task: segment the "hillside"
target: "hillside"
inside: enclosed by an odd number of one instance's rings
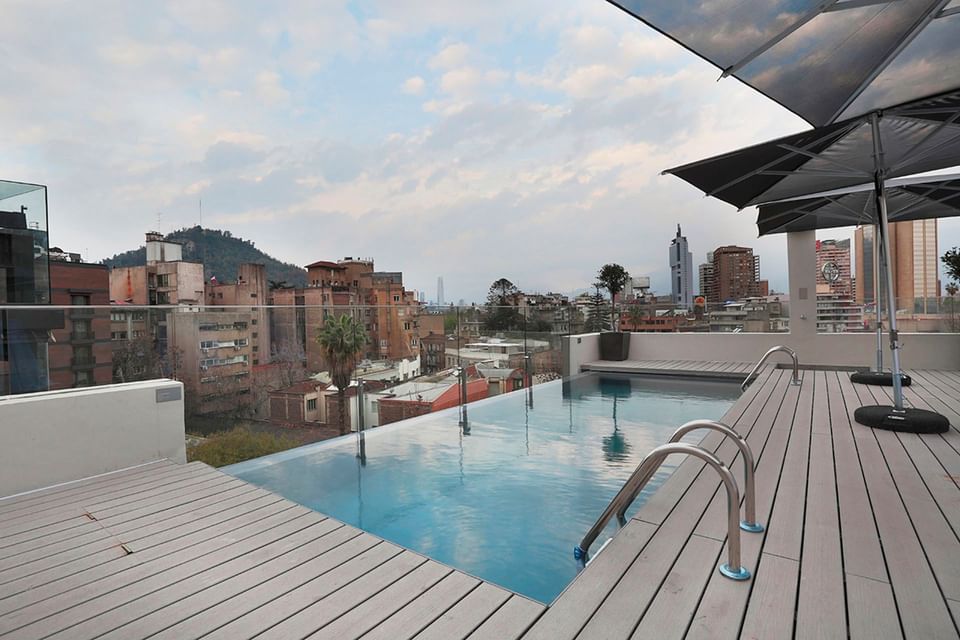
[[[185,261],[204,261],[205,278],[209,279],[213,275],[221,282],[231,282],[235,280],[239,265],[243,263],[259,263],[265,265],[268,280],[279,282],[286,282],[287,285],[301,287],[306,285],[306,271],[298,266],[280,261],[256,249],[253,242],[234,237],[229,231],[206,229],[198,226],[175,231],[166,235],[166,239],[183,244]],[[145,247],[120,253],[102,261],[110,268],[116,266],[136,266],[145,264],[146,255]]]

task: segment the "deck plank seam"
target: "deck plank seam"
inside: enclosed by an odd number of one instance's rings
[[[769,526],[782,480],[785,463],[789,449],[791,437],[796,426],[797,416],[801,395],[800,391],[806,378],[805,372],[800,372],[801,385],[797,387],[796,400],[792,407],[785,401],[792,388],[788,387],[777,413],[773,418],[771,429],[760,455],[766,450],[766,444],[771,436],[776,425],[776,420],[785,405],[791,416],[788,429],[784,439],[783,457],[780,461],[776,482],[772,495],[769,507],[766,511],[764,522]],[[768,526],[762,531],[757,557],[757,565],[749,586],[746,602],[741,613],[737,631],[738,637],[742,634],[757,578],[757,574],[767,541]],[[761,457],[757,457],[755,464],[759,467]],[[799,583],[799,569],[796,576]],[[809,474],[809,463],[806,468]],[[758,521],[761,515],[757,513]]]
[[[188,531],[156,544],[143,547],[135,550],[138,553],[142,553],[147,550],[156,546],[170,543],[180,538],[212,528],[244,517],[282,502],[283,498],[279,496],[271,496],[275,498],[267,501],[262,505],[254,510],[238,514],[225,520],[215,521],[201,528],[194,531]],[[104,549],[99,549],[87,554],[73,558],[64,559],[64,562],[51,565],[32,572],[11,580],[4,581],[2,584],[7,584],[34,575],[79,562],[104,551]],[[54,580],[42,583],[30,585],[32,589],[75,575],[87,570],[88,569],[84,568],[73,572],[60,574]],[[265,497],[261,497],[249,502],[254,502]],[[126,556],[120,556],[113,561],[121,559]],[[16,594],[7,594],[8,597]]]
[[[392,554],[383,559],[365,573],[355,577],[329,593],[313,601],[282,619],[277,621],[260,631],[257,635],[261,635],[324,599],[336,593],[401,555],[406,550],[379,539],[378,543],[367,549],[364,553],[368,552],[372,549],[382,545],[393,546]],[[205,635],[209,635],[259,610],[269,606],[294,591],[301,588],[320,577],[316,576],[301,584],[294,586],[266,602],[248,611],[241,613],[236,617],[207,632]]]
[[[260,546],[249,550],[227,561],[171,582],[164,583],[159,588],[122,603],[110,610],[111,611],[127,606],[154,595],[158,592],[199,577],[208,571],[215,570],[230,562],[242,563],[244,558],[256,553],[275,545],[281,545],[289,538],[325,523],[333,522],[336,526],[332,529],[320,530],[307,535],[314,536],[292,547],[258,562],[239,567],[236,572],[203,584],[196,590],[186,594],[168,603],[147,611],[108,630],[99,632],[100,636],[114,632],[168,607],[174,606],[184,600],[198,595],[209,589],[216,587],[241,576],[248,571],[259,568],[270,562],[277,560],[317,542],[325,537],[343,529],[344,525],[329,518],[315,521],[300,529],[269,540]],[[127,584],[120,589],[123,589],[133,585]]]
[[[857,464],[864,482],[868,502],[870,506],[870,512],[878,538],[881,542],[880,549],[886,574],[890,580],[891,589],[894,595],[893,601],[900,626],[901,637],[908,638],[896,592],[896,588],[893,583],[889,561],[887,557],[887,550],[883,544],[875,509],[873,505],[874,497],[871,492],[869,483],[863,469],[863,462],[860,450],[860,443],[854,432],[853,421],[849,419],[853,409],[841,386],[840,391],[848,416],[848,428],[853,439],[854,448],[857,458]],[[873,398],[868,388],[859,390],[856,385],[852,385],[854,397],[849,398],[850,402],[856,398],[857,407],[864,406],[863,398]],[[861,397],[861,391],[867,394]]]
[[[192,559],[165,567],[159,571],[136,579],[131,582],[123,583],[111,589],[85,594],[89,596],[82,600],[78,601],[74,601],[66,595],[76,591],[84,587],[78,587],[45,599],[44,601],[55,599],[66,600],[53,605],[63,608],[46,610],[43,614],[35,618],[28,618],[29,621],[9,631],[15,631],[25,627],[34,625],[54,616],[59,615],[86,604],[92,600],[98,599],[102,596],[117,592],[143,581],[172,570],[176,568],[202,559],[208,553]],[[250,534],[232,541],[216,550],[230,547],[262,533],[262,531],[249,527],[251,530]],[[257,521],[260,522],[270,517],[280,517],[284,515],[292,515],[295,511],[295,505],[291,505]],[[281,526],[302,517],[308,516],[310,514],[300,514],[277,523],[275,526]],[[106,576],[88,584],[94,584],[102,580],[108,580],[117,576],[123,572]],[[73,625],[85,622],[91,618],[84,618]],[[130,568],[144,566],[145,563],[132,565]],[[20,611],[28,607],[23,607],[17,610]],[[81,599],[86,595],[80,595]],[[34,606],[36,602],[28,606]],[[109,611],[117,607],[112,607]],[[94,617],[100,614],[94,614]]]
[[[870,433],[884,462],[887,474],[899,500],[902,508],[918,546],[929,569],[931,576],[941,596],[946,604],[948,599],[942,583],[942,578],[935,569],[927,548],[915,522],[915,515],[908,506],[908,502],[904,497],[888,458],[888,453],[883,447],[875,429],[870,429]],[[872,389],[868,391],[878,403],[877,393],[886,396],[886,389],[876,391]],[[960,637],[960,629],[951,614],[951,619],[958,634]],[[901,448],[902,444],[898,438],[893,439]],[[921,482],[926,490],[926,485],[920,475]],[[909,458],[909,453],[904,451],[905,455]],[[949,528],[949,521],[946,522]],[[936,500],[932,501],[936,504]]]
[[[433,617],[428,619],[415,631],[403,637],[406,638],[413,638],[420,634],[449,611],[458,605],[485,582],[478,579],[477,583],[470,587],[467,591],[454,601],[447,606],[436,611],[436,616],[433,611],[429,614]],[[402,610],[401,609],[379,623],[374,627],[363,633],[360,638],[370,635],[394,616],[399,614]],[[414,600],[410,602],[407,606],[411,606],[420,598],[426,596],[427,590],[417,596]]]
[[[835,372],[825,372],[825,400],[828,407],[827,416],[830,427],[831,457],[834,470],[834,495],[836,507],[837,525],[840,544],[841,576],[847,575],[846,563],[847,559],[843,551],[844,527],[840,512],[840,484],[837,480],[838,476],[838,463],[836,455],[836,444],[834,436],[835,431],[844,427],[842,423],[838,425],[834,425],[834,412],[829,410],[831,403],[837,402],[838,398],[831,399],[829,380],[831,375],[837,379],[837,391],[840,395],[839,400],[842,404],[843,414],[847,416],[846,425],[847,430],[851,428],[847,405],[843,398],[842,391],[839,385],[839,374]],[[848,592],[848,582],[843,579],[844,612],[847,634],[850,634],[851,622],[850,596]],[[862,462],[857,449],[858,463],[862,471]],[[871,501],[870,511],[872,515],[873,510]],[[889,567],[886,567],[887,574],[889,577]],[[874,515],[874,526],[877,526]],[[837,408],[838,412],[841,408],[838,404]],[[856,437],[853,442],[856,446]],[[864,482],[866,488],[866,478]]]
[[[306,558],[298,564],[288,567],[282,571],[247,587],[192,613],[187,617],[171,620],[171,624],[155,631],[153,635],[162,633],[168,629],[203,614],[212,609],[244,594],[268,582],[295,570],[301,565],[315,560],[328,553],[334,552],[350,542],[363,535],[362,531],[354,529],[352,535],[339,542],[331,547],[322,550],[316,554]],[[343,558],[341,562],[331,567],[317,576],[318,577],[352,560],[363,551],[354,554]],[[347,525],[342,525],[330,531],[327,535],[343,530]],[[178,603],[172,603],[154,611],[151,615],[158,612],[167,607]]]

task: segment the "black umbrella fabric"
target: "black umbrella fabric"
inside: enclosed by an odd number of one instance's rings
[[[734,76],[818,127],[960,87],[960,1],[951,0],[674,0],[609,0],[609,1],[718,67],[724,76]]]
[[[760,235],[843,227],[868,224],[879,224],[879,219],[872,184],[857,188],[819,194],[813,197],[777,202],[759,206],[757,224]],[[951,175],[905,178],[891,180],[884,183],[889,222],[960,216],[960,173]]]
[[[858,421],[869,426],[923,432],[945,430],[950,426],[944,417],[928,411],[904,408],[896,315],[891,266],[886,257],[890,255],[888,203],[885,184],[888,179],[960,165],[960,89],[949,93],[750,147],[665,171],[681,177],[706,193],[740,208],[809,196],[827,191],[856,188],[867,182],[872,182],[876,222],[885,276],[892,366],[893,407],[862,407],[855,412]],[[837,221],[824,210],[823,224],[836,227]],[[947,206],[925,218],[953,214]],[[819,215],[811,228],[820,228]]]
[[[960,165],[960,89],[953,92],[782,138],[666,170],[705,192],[738,208],[805,196],[830,190],[855,187],[874,180],[878,172],[886,180]]]

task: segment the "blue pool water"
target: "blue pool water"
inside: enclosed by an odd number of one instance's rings
[[[646,453],[666,441],[678,425],[696,418],[719,419],[739,395],[738,384],[726,382],[589,374],[533,387],[531,409],[527,390],[468,405],[468,431],[459,428],[457,408],[365,432],[366,464],[357,459],[356,434],[226,467],[226,472],[393,542],[544,603],[550,603],[578,572],[571,551]],[[635,504],[634,509],[666,478],[673,467],[664,466]],[[613,524],[597,545],[616,529]]]

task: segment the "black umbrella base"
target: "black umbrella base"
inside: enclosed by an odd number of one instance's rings
[[[858,423],[870,427],[900,432],[917,433],[943,433],[949,429],[949,422],[946,417],[931,411],[913,408],[908,408],[898,411],[892,406],[864,406],[855,410],[855,419]]]
[[[867,372],[855,372],[850,375],[850,382],[870,385],[887,386],[893,386],[893,377],[892,372],[878,372],[871,371]],[[912,380],[907,374],[901,374],[901,386],[911,386]]]

